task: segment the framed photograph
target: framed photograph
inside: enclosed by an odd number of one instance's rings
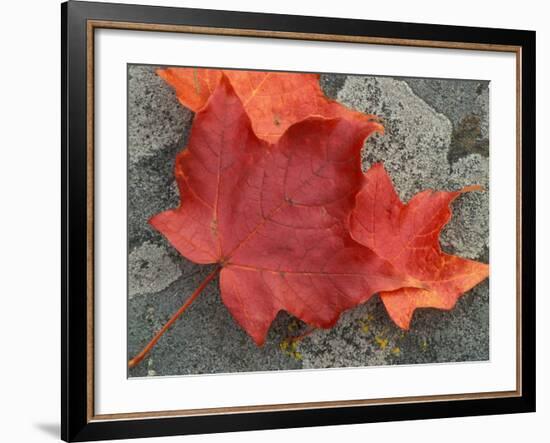
[[[68,1],[62,5],[62,439],[80,441],[526,412],[535,411],[535,32],[526,31]]]

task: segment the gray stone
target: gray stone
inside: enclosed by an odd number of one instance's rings
[[[129,297],[131,298],[136,295],[157,293],[166,288],[175,281],[182,275],[182,271],[177,261],[173,259],[168,252],[166,245],[157,245],[146,241],[129,253],[128,262],[128,275]]]
[[[447,117],[437,112],[424,101],[415,95],[407,83],[401,80],[383,77],[369,77],[349,76],[338,95],[338,101],[356,110],[377,115],[385,126],[385,135],[375,135],[366,141],[363,160],[365,169],[377,162],[382,162],[392,178],[402,200],[407,201],[420,190],[428,188],[438,189],[445,188],[450,167],[447,160],[447,151],[451,141],[452,125]]]
[[[336,99],[339,91],[342,87],[346,80],[347,75],[341,74],[324,74],[320,76],[320,85],[322,89],[326,96],[332,99]]]
[[[217,280],[210,284],[166,335],[158,343],[145,362],[130,371],[130,376],[148,376],[153,370],[156,375],[180,375],[189,374],[243,372],[285,369],[295,369],[301,367],[301,362],[280,350],[280,344],[288,334],[288,327],[293,321],[287,314],[281,314],[275,321],[270,331],[266,344],[260,348],[256,346],[243,330],[239,327],[221,301]],[[166,289],[152,296],[135,297],[129,300],[129,354],[134,355],[143,347],[183,303],[213,268],[207,266],[196,266],[193,274],[184,275]]]
[[[130,65],[128,69],[128,224],[129,247],[130,251],[144,241],[159,242],[161,236],[148,225],[149,218],[159,212],[178,204],[178,194],[173,175],[174,162],[176,155],[185,145],[194,114],[180,105],[173,91],[155,72],[155,67]]]
[[[152,159],[167,147],[179,142],[184,132],[188,130],[193,114],[178,104],[173,91],[155,72],[155,67],[130,65],[128,70],[128,154],[130,163],[134,164],[143,159]]]
[[[415,312],[410,331],[404,333],[392,323],[378,297],[342,315],[337,325],[331,330],[317,330],[295,344],[285,339],[306,331],[305,325],[285,313],[280,313],[271,328],[265,345],[259,349],[233,319],[221,300],[217,280],[212,282],[168,333],[162,338],[143,364],[128,372],[131,377],[282,370],[314,368],[488,360],[489,354],[489,283],[484,282],[462,297],[452,311],[424,309]],[[349,76],[324,74],[320,82],[326,94],[360,111],[380,115],[386,129],[385,135],[372,136],[366,143],[363,158],[364,168],[383,160],[402,198],[405,202],[424,188],[455,190],[474,183],[484,186],[487,191],[467,193],[453,203],[453,218],[442,234],[441,243],[445,250],[466,257],[487,261],[489,244],[488,117],[488,82],[472,81]],[[178,195],[173,176],[175,155],[185,146],[194,115],[179,104],[172,90],[158,77],[151,66],[129,66],[129,168],[128,188],[129,273],[128,328],[128,354],[133,356],[145,345],[211,271],[211,267],[193,264],[178,254],[147,222],[151,215],[178,205]]]
[[[489,249],[489,159],[478,154],[474,154],[461,158],[452,165],[449,177],[449,185],[454,189],[459,189],[471,185],[482,185],[485,190],[465,193],[453,204],[453,217],[441,235],[441,245],[448,252],[472,259],[479,259],[483,260],[482,255]]]
[[[489,120],[488,116],[489,108],[489,81],[425,79],[406,78],[404,79],[414,92],[436,110],[446,115],[453,124],[453,139],[448,154],[450,162],[454,162],[459,158],[476,152],[487,157],[489,153]]]

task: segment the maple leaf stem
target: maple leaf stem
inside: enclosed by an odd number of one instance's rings
[[[129,360],[128,367],[132,368],[138,365],[142,361],[168,329],[172,326],[202,292],[211,281],[217,276],[221,269],[219,265],[215,270],[210,273],[201,283],[193,293],[156,334],[144,348],[133,358]]]

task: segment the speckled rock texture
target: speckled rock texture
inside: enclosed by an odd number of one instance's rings
[[[212,282],[180,320],[160,341],[143,363],[128,372],[131,377],[283,370],[314,368],[370,366],[380,365],[480,361],[489,360],[489,280],[485,281],[463,296],[452,311],[425,309],[416,311],[409,331],[404,332],[392,323],[378,297],[343,314],[335,329],[315,331],[299,342],[290,344],[286,339],[305,331],[305,325],[285,313],[280,313],[270,329],[266,344],[259,349],[234,321],[222,302],[217,281]],[[357,110],[378,115],[386,128],[386,135],[371,137],[366,144],[363,157],[364,168],[383,160],[404,202],[425,188],[453,190],[472,184],[482,184],[486,191],[464,194],[453,205],[454,217],[441,235],[441,245],[447,252],[487,262],[489,257],[489,83],[484,81],[402,78],[322,74],[321,85],[327,95]],[[136,354],[181,305],[213,268],[195,265],[179,255],[147,222],[151,216],[178,204],[178,194],[173,175],[175,154],[185,147],[194,114],[180,105],[171,89],[155,73],[155,67],[130,65],[128,72],[128,355]]]

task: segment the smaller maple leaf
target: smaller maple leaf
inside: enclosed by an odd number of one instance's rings
[[[290,126],[311,116],[318,116],[330,118],[342,117],[366,122],[376,117],[351,110],[339,103],[326,97],[319,85],[319,74],[271,72],[193,68],[167,68],[157,70],[157,74],[173,87],[181,104],[195,112],[199,111],[203,108],[223,77],[227,78],[243,104],[255,134],[260,138],[274,144]],[[382,125],[372,122],[373,131],[383,132]]]
[[[424,284],[424,289],[408,288],[381,292],[380,296],[392,320],[401,328],[408,329],[415,309],[431,307],[446,310],[452,309],[461,295],[489,276],[489,265],[445,253],[440,249],[439,238],[440,232],[452,216],[450,205],[452,201],[464,192],[482,190],[480,186],[470,186],[458,191],[449,192],[426,190],[415,195],[407,204],[403,204],[399,198],[387,173],[382,164],[375,164],[366,172],[366,183],[356,198],[356,206],[352,213],[350,224],[351,235],[355,240],[371,249],[378,255],[388,261],[400,271],[417,279]]]

